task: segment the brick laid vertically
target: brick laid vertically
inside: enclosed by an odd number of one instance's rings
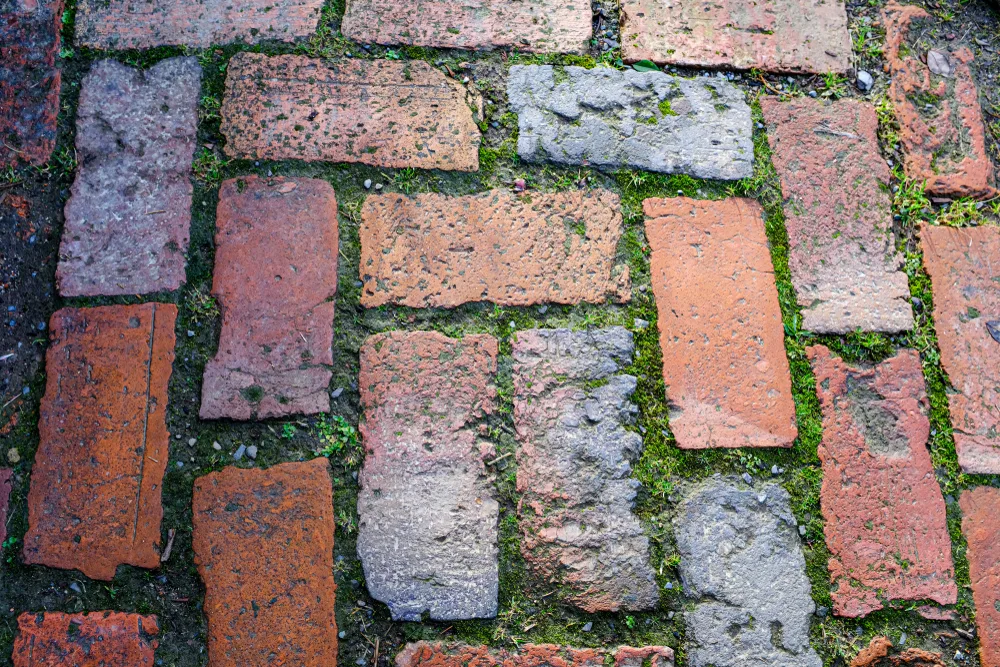
[[[960,497],[960,507],[963,515],[962,532],[967,543],[967,555],[969,563],[969,574],[976,611],[976,624],[978,632],[980,661],[983,666],[1000,664],[1000,518],[996,512],[1000,504],[1000,489],[988,487],[978,487],[963,491]]]
[[[2,555],[3,547],[7,537],[7,527],[10,497],[13,484],[13,471],[9,468],[0,468],[0,555]]]
[[[91,613],[71,614],[52,612],[23,613],[18,618],[18,632],[14,640],[13,657],[14,667],[70,666],[75,667],[154,667],[155,651],[159,644],[155,638],[159,631],[157,617],[110,611],[96,611]]]
[[[631,647],[621,646],[614,650],[587,648],[576,648],[550,644],[524,644],[514,651],[504,649],[494,650],[487,646],[473,646],[456,642],[452,643],[420,641],[406,644],[395,660],[396,667],[599,667],[610,663],[617,667],[673,667],[674,653],[671,648],[664,646]]]

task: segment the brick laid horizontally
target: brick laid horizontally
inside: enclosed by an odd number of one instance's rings
[[[551,644],[524,644],[516,651],[494,650],[486,646],[473,646],[460,643],[430,642],[421,641],[414,643],[408,643],[396,658],[395,667],[601,667],[611,661],[615,667],[673,667],[674,651],[667,646],[620,647],[612,651],[605,649],[575,648]]]
[[[969,563],[969,574],[976,611],[976,623],[980,644],[979,655],[982,666],[1000,665],[1000,518],[996,512],[1000,504],[1000,489],[988,487],[977,487],[962,491],[959,502],[962,513],[962,531],[967,543],[967,555]]]
[[[23,613],[18,618],[18,634],[14,640],[13,659],[14,667],[64,666],[71,667],[153,667],[159,629],[156,617],[109,611],[99,611],[80,614],[68,614],[56,612]]]

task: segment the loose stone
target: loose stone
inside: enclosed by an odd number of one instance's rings
[[[982,665],[1000,665],[1000,518],[997,514],[997,508],[1000,504],[1000,489],[988,487],[977,487],[962,492],[959,502],[963,516],[962,531],[968,546],[969,573],[976,610],[976,624],[979,637],[979,657]]]
[[[71,665],[75,667],[107,667],[116,666],[153,667],[159,629],[156,617],[109,611],[80,614],[69,614],[54,612],[22,613],[18,618],[18,634],[14,640],[13,659],[14,667],[37,667],[43,665]]]
[[[641,667],[645,664],[651,667],[673,667],[674,653],[669,647],[661,646],[631,647],[623,646],[611,651],[606,649],[574,648],[551,644],[523,644],[518,651],[494,650],[486,646],[472,646],[460,643],[429,642],[421,641],[414,643],[408,643],[396,658],[396,667],[467,667],[471,666],[520,667],[550,666],[555,667],[600,667],[605,664],[612,664],[616,667]]]

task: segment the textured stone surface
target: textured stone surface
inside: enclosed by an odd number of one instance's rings
[[[765,3],[748,3],[743,0],[721,0],[709,3],[692,0],[623,0],[621,4],[622,57],[628,62],[646,60],[677,65],[731,69],[759,69],[772,72],[809,73],[844,72],[848,69],[852,46],[847,24],[847,15],[843,0],[771,0]]]
[[[281,463],[266,470],[229,467],[196,479],[193,497],[193,556],[206,589],[204,609],[208,625],[208,659],[212,667],[282,665],[325,667],[336,665],[338,644],[334,610],[336,585],[333,578],[334,518],[333,493],[328,459],[322,457],[306,462]]]
[[[205,367],[200,415],[204,419],[228,418],[239,419],[264,418],[301,413],[310,414],[329,411],[328,386],[331,378],[334,302],[337,286],[338,244],[337,205],[333,188],[324,180],[299,178],[269,180],[251,176],[225,181],[220,188],[216,227],[216,250],[213,289],[223,317],[218,353]]]
[[[934,320],[943,366],[955,391],[949,393],[949,405],[959,462],[963,470],[971,473],[1000,474],[1000,327],[1000,231],[992,227],[952,228],[923,225],[919,229],[924,265],[931,279],[934,298]]]
[[[963,515],[962,531],[967,543],[967,555],[969,563],[969,573],[976,610],[976,622],[979,639],[980,660],[982,665],[1000,665],[1000,516],[996,513],[1000,504],[1000,488],[978,487],[963,491],[960,497],[960,507]]]
[[[120,563],[153,569],[159,565],[162,478],[167,464],[169,435],[166,425],[167,391],[174,356],[176,305],[149,303],[80,309],[65,308],[53,314],[49,325],[51,340],[46,356],[46,391],[41,402],[39,424],[40,442],[32,470],[28,506],[29,529],[24,538],[23,561],[63,569],[78,569],[91,579],[112,580]]]
[[[23,613],[18,618],[18,634],[14,642],[13,657],[14,667],[70,666],[75,667],[153,667],[155,650],[159,644],[154,638],[159,632],[157,617],[108,611],[83,614],[68,614],[56,612]]]
[[[59,36],[64,2],[60,0],[3,0],[0,4],[0,167],[28,162],[36,166],[47,162],[55,145],[61,81],[61,74],[55,63],[59,47]]]
[[[929,406],[919,354],[905,349],[871,369],[850,366],[822,345],[807,348],[823,413],[823,438],[818,450],[824,471],[821,498],[826,543],[831,553],[829,564],[834,612],[839,616],[860,617],[879,609],[889,600],[933,600],[941,604],[953,604],[958,600],[944,502],[926,444],[931,429],[927,415]]]
[[[651,249],[651,281],[657,306],[664,377],[671,409],[670,426],[680,448],[791,446],[797,433],[788,362],[784,346],[782,321],[761,207],[755,201],[744,199],[710,201],[681,198],[644,200],[647,238]]]
[[[396,667],[600,667],[613,660],[615,667],[640,667],[648,661],[649,667],[672,667],[674,654],[671,648],[663,646],[627,647],[623,646],[612,651],[604,649],[574,648],[550,644],[523,644],[518,651],[493,650],[486,646],[474,646],[458,643],[430,642],[421,641],[414,643],[408,643],[396,658]]]
[[[8,468],[0,468],[0,555],[2,555],[3,545],[7,537],[7,526],[10,496],[12,489],[12,483],[13,471]]]
[[[195,143],[201,70],[195,57],[164,59],[144,73],[111,60],[97,61],[82,82],[77,118],[77,155],[80,165],[67,205],[56,281],[63,296],[138,294],[177,289],[185,280],[185,253],[188,245],[192,191],[190,176]]]
[[[913,179],[925,182],[928,195],[988,197],[993,195],[993,165],[986,151],[984,125],[976,87],[969,67],[974,55],[967,47],[961,46],[939,51],[949,60],[950,76],[934,75],[920,57],[926,57],[926,45],[914,43],[910,38],[924,32],[917,27],[911,34],[911,25],[932,19],[923,8],[911,5],[902,6],[891,0],[883,11],[882,19],[886,32],[886,65],[893,78],[888,91],[899,123],[906,175]]]
[[[529,3],[518,0],[465,0],[460,3],[437,0],[411,0],[405,3],[382,0],[349,0],[341,29],[346,38],[362,43],[401,44],[442,48],[485,49],[500,47],[513,47],[520,51],[541,52],[586,53],[593,33],[591,6],[586,0],[535,0]]]
[[[566,329],[519,331],[513,346],[514,422],[519,442],[517,484],[521,497],[521,551],[536,580],[557,583],[560,597],[588,612],[653,609],[659,602],[658,586],[649,559],[649,541],[632,510],[639,482],[630,477],[631,463],[642,454],[642,437],[623,426],[633,422],[639,408],[630,399],[637,386],[636,377],[619,373],[623,367],[631,365],[635,349],[631,333],[620,326],[577,332]]]
[[[518,154],[528,162],[550,162],[567,165],[588,165],[603,169],[634,168],[657,172],[682,173],[702,178],[734,180],[752,175],[753,149],[751,135],[751,115],[742,91],[724,79],[712,78],[686,79],[658,72],[621,71],[605,67],[593,68],[514,65],[510,68],[507,88],[511,109],[519,115]]]
[[[468,302],[489,301],[503,305],[520,306],[541,303],[564,303],[628,301],[630,297],[629,266],[615,258],[623,227],[618,196],[608,191],[514,194],[499,189],[456,198],[430,192],[410,197],[400,194],[367,196],[362,210],[360,275],[364,285],[361,300],[366,308],[390,303],[415,307],[453,307]]]
[[[748,665],[781,665],[785,667],[821,667],[822,661],[809,644],[810,618],[815,608],[788,493],[778,485],[766,484],[751,490],[735,480],[715,476],[691,491],[680,504],[674,520],[675,536],[681,560],[680,573],[686,595],[701,599],[687,616],[688,664],[694,667],[744,667]]]
[[[494,384],[498,343],[491,335],[470,335],[458,341],[435,332],[393,332],[369,337],[361,348],[359,385],[364,416],[360,429],[366,451],[358,498],[359,524],[357,551],[363,565],[368,589],[374,598],[387,604],[394,620],[420,620],[424,612],[437,621],[496,616],[498,590],[498,505],[483,460],[495,456],[492,445],[478,436],[477,422],[495,409],[496,391]]]
[[[773,162],[781,179],[786,227],[789,239],[789,267],[803,317],[802,328],[821,333],[845,333],[853,330],[895,332],[912,329],[913,320],[907,276],[902,270],[902,258],[896,249],[889,190],[890,173],[880,153],[876,133],[878,120],[873,106],[850,98],[828,103],[801,96],[783,104],[776,96],[761,97]]]
[[[947,667],[941,655],[916,648],[907,649],[897,654],[890,655],[889,651],[892,647],[891,642],[885,637],[877,635],[852,661],[849,667]]]
[[[477,171],[480,134],[473,117],[467,92],[459,82],[449,78],[423,61],[349,60],[333,64],[298,56],[269,56],[253,53],[239,53],[230,60],[222,109],[222,133],[227,137],[226,153],[232,157],[364,163],[375,166]]]

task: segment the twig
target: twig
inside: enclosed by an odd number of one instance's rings
[[[486,463],[487,466],[496,464],[497,463],[502,460],[507,458],[513,454],[513,452],[509,452],[493,460]]]
[[[161,563],[165,563],[170,557],[176,533],[176,529],[169,529],[167,543],[163,553],[161,556]]]

